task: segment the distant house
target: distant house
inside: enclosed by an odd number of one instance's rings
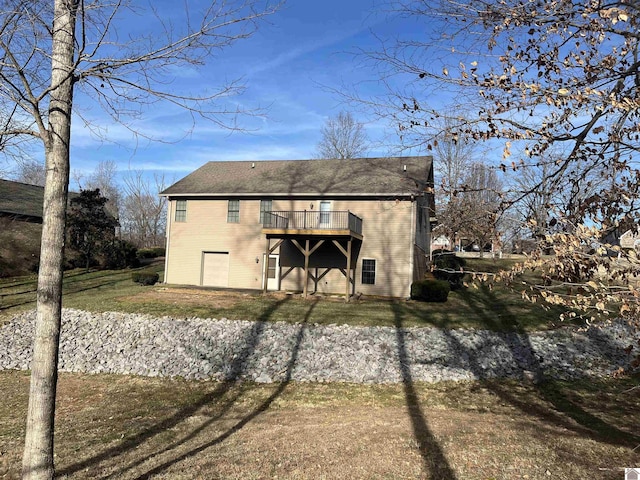
[[[0,178],[0,277],[11,275],[20,275],[36,271],[39,265],[40,241],[42,230],[44,194],[44,187],[7,180]],[[74,192],[69,192],[69,200],[80,194]]]
[[[625,480],[640,480],[640,468],[625,468]]]
[[[165,279],[167,283],[248,289],[279,290],[344,294],[348,296],[354,293],[400,297],[409,296],[411,282],[423,276],[429,251],[432,224],[435,220],[432,157],[402,157],[340,160],[209,162],[161,193],[168,198],[168,216]]]
[[[27,222],[42,223],[42,218],[44,191],[44,187],[17,182],[8,180],[0,179],[0,217],[3,217]]]
[[[628,230],[620,236],[619,241],[620,247],[624,249],[631,249],[640,250],[640,233],[632,231],[633,230]]]
[[[432,240],[431,245],[432,250],[442,249],[449,250],[453,250],[453,242],[448,236],[441,234],[442,235],[434,236]]]
[[[29,274],[37,270],[39,262],[40,241],[41,231],[44,191],[43,187],[0,179],[0,277]]]

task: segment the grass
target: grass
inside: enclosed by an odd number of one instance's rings
[[[246,383],[218,383],[105,375],[62,374],[59,381],[56,421],[56,468],[63,478],[391,478],[469,478],[480,479],[545,478],[568,479],[581,478],[622,479],[621,467],[639,465],[640,455],[632,450],[640,444],[635,424],[640,411],[640,397],[627,391],[638,384],[637,379],[584,382],[549,382],[537,385],[500,381],[393,385],[312,384],[296,383],[265,385]],[[28,392],[28,373],[0,371],[0,389],[4,395],[0,407],[0,478],[18,478]]]
[[[161,273],[163,265],[159,261],[149,266],[133,269],[108,271],[86,271],[82,268],[65,272],[63,283],[63,306],[70,308],[86,308],[90,311],[107,311],[118,304],[116,298],[128,294],[144,293],[148,287],[144,287],[135,283],[131,279],[132,271],[149,269]],[[0,279],[0,321],[20,312],[35,308],[35,303],[37,291],[37,276],[35,274],[25,276]]]
[[[64,281],[64,306],[91,311],[117,311],[183,318],[198,317],[297,322],[306,317],[309,323],[326,324],[332,323],[369,326],[394,326],[400,319],[404,327],[427,326],[446,328],[473,328],[500,331],[529,331],[549,329],[558,326],[562,308],[524,302],[519,294],[502,285],[491,289],[484,285],[451,292],[447,303],[428,303],[367,297],[357,302],[347,303],[340,297],[312,297],[306,300],[297,295],[272,294],[264,296],[258,292],[240,292],[158,285],[151,287],[140,286],[131,281],[131,270],[118,271],[86,272],[79,270],[66,273]],[[36,286],[35,276],[0,281],[0,319],[34,307]],[[473,259],[469,265],[481,271],[506,267],[509,260]],[[161,261],[151,267],[161,273]]]
[[[640,437],[635,426],[640,410],[639,381],[638,377],[574,382],[547,381],[537,384],[508,381],[413,383],[408,368],[400,385],[319,384],[290,382],[270,384],[202,382],[117,375],[60,374],[58,385],[55,446],[57,474],[62,478],[209,478],[242,479],[284,478],[441,479],[585,478],[622,479],[622,467],[640,465]],[[306,318],[308,323],[345,323],[356,325],[467,327],[499,330],[537,330],[554,327],[559,312],[522,302],[520,295],[501,286],[491,290],[483,286],[453,292],[444,305],[371,298],[348,304],[341,299],[320,297],[305,300],[300,297],[165,286],[144,287],[131,282],[131,271],[84,272],[75,270],[64,275],[64,306],[94,311],[126,311],[178,317],[215,317],[294,322]],[[0,478],[18,478],[28,396],[29,372],[0,371]],[[35,305],[35,277],[30,276],[0,281],[0,321]],[[502,264],[487,258],[470,263],[478,270],[500,269]],[[150,266],[161,272],[161,263]]]

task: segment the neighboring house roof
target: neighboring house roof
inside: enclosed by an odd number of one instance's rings
[[[396,157],[374,158],[260,161],[233,161],[209,162],[160,193],[166,196],[218,196],[241,195],[301,196],[309,195],[340,196],[391,195],[411,195],[427,190],[432,192],[433,182],[432,158],[424,155],[419,157]]]
[[[19,217],[34,222],[42,222],[44,195],[44,187],[36,185],[28,184],[4,179],[0,179],[0,215],[6,216]],[[79,195],[77,192],[70,191],[68,195],[70,200]]]
[[[44,192],[44,188],[40,186],[0,179],[0,214],[28,217],[32,219],[41,219],[42,215]]]

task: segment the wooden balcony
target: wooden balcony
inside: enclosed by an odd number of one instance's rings
[[[308,211],[276,211],[264,213],[262,231],[268,237],[301,236],[313,236],[322,237],[345,236],[362,240],[362,219],[349,211],[320,211],[310,210]]]

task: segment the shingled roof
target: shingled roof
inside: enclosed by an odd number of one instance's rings
[[[432,158],[427,156],[409,157],[362,158],[349,160],[337,159],[260,161],[231,161],[209,162],[160,193],[167,196],[213,196],[246,195],[296,196],[313,195],[337,196],[388,195],[408,195],[423,191],[429,186],[433,186]]]
[[[0,179],[0,214],[16,216],[27,217],[32,220],[42,220],[42,215],[44,192],[44,188],[40,186]]]

